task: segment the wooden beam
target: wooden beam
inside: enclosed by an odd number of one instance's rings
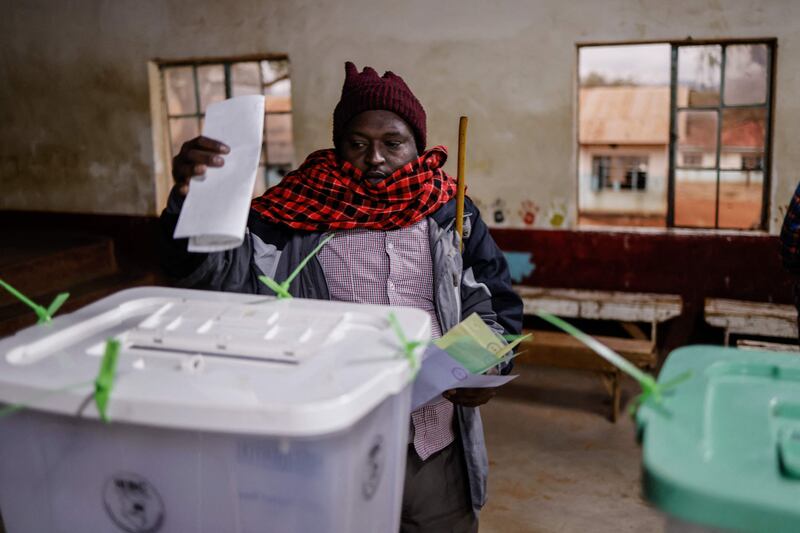
[[[727,333],[791,338],[798,338],[797,315],[797,309],[792,305],[788,305],[713,298],[706,298],[704,308],[705,319],[708,324],[725,329]]]
[[[515,286],[516,292],[522,297],[525,314],[533,314],[538,310],[546,311],[556,315],[564,317],[622,321],[631,322],[662,322],[680,315],[682,311],[682,300],[680,296],[667,294],[622,292],[543,288],[524,286]]]
[[[521,362],[538,365],[608,372],[614,371],[615,367],[596,354],[582,343],[568,334],[556,332],[529,330],[524,334],[533,333],[532,337],[522,342],[520,346],[520,354],[516,359]],[[654,367],[657,361],[653,348],[648,340],[626,339],[614,337],[597,336],[595,338],[638,366],[644,368]]]

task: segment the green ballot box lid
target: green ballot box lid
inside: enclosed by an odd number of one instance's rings
[[[659,376],[658,383],[666,383],[689,370],[691,377],[663,395],[660,402],[648,399],[637,412],[637,424],[643,449],[643,482],[645,496],[661,510],[680,519],[702,525],[736,531],[781,532],[800,532],[800,357],[791,354],[742,350],[712,346],[692,346],[676,350],[669,355]]]

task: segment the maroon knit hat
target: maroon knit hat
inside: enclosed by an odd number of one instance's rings
[[[385,72],[381,78],[372,67],[365,67],[360,74],[355,65],[348,61],[345,65],[346,75],[342,90],[342,96],[334,111],[333,118],[333,142],[338,147],[338,141],[347,123],[359,113],[370,110],[385,110],[393,112],[402,118],[413,131],[418,151],[421,155],[426,145],[426,114],[421,104],[401,78],[390,71]]]

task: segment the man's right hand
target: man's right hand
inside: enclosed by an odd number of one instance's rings
[[[208,167],[221,167],[225,164],[223,156],[230,152],[230,147],[218,141],[203,136],[199,136],[184,143],[179,153],[173,158],[172,167],[172,175],[181,195],[187,195],[189,187],[189,181],[192,177],[204,174]]]

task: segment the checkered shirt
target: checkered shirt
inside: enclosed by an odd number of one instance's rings
[[[431,317],[433,337],[441,337],[441,329],[436,313],[433,294],[432,262],[427,227],[427,218],[411,226],[388,231],[359,230],[349,230],[336,233],[318,254],[332,300],[373,304],[408,306],[426,311]],[[440,398],[412,412],[411,417],[414,447],[422,460],[454,442],[453,421],[454,409],[452,403],[447,400]]]

